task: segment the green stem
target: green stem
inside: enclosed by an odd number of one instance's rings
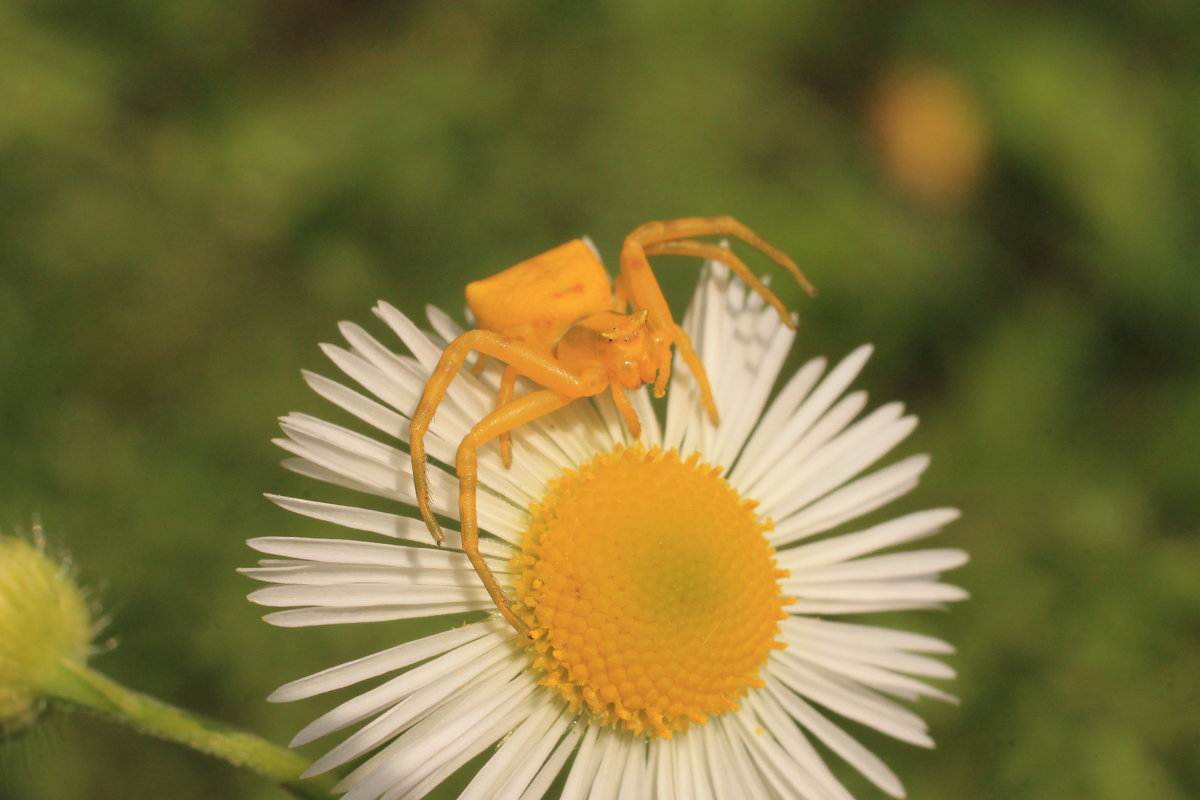
[[[131,727],[142,733],[179,744],[222,759],[235,766],[248,768],[270,779],[297,797],[307,800],[329,800],[333,784],[329,775],[301,781],[299,777],[310,763],[293,752],[254,735],[175,707],[149,696],[127,688],[83,665],[64,661],[58,675],[44,689],[48,695]]]

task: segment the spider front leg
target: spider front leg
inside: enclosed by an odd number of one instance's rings
[[[719,417],[706,371],[687,334],[675,322],[647,259],[648,255],[667,254],[688,255],[709,258],[726,264],[753,289],[776,309],[786,324],[794,328],[795,324],[787,310],[775,295],[758,279],[741,260],[726,247],[692,240],[687,237],[720,234],[735,236],[759,250],[788,271],[811,296],[816,290],[792,260],[753,231],[731,216],[686,218],[663,222],[651,222],[641,225],[627,236],[621,254],[618,288],[634,307],[648,310],[650,326],[674,341],[684,362],[696,378],[702,401],[712,422],[717,425]],[[664,388],[656,380],[655,393],[659,396]]]
[[[816,289],[791,258],[735,218],[728,216],[684,218],[670,221],[644,223],[626,237],[624,248],[634,247],[644,249],[664,242],[714,234],[733,236],[745,242],[761,252],[789,272],[810,297],[816,295]],[[734,265],[723,259],[718,258],[736,270]],[[763,294],[764,299],[768,299],[767,294]],[[786,308],[783,313],[787,319]]]
[[[491,331],[476,330],[463,333],[447,347],[427,383],[421,399],[410,420],[410,449],[414,487],[420,513],[436,543],[444,543],[444,536],[431,508],[424,441],[436,411],[453,380],[471,352],[475,351],[517,368],[520,373],[566,397],[578,397],[598,394],[608,385],[604,373],[593,370],[578,375],[565,367],[548,354],[528,344]]]
[[[648,324],[654,335],[658,357],[658,371],[653,390],[656,397],[663,396],[670,373],[671,355],[670,348],[672,344],[678,347],[680,355],[696,379],[703,404],[713,424],[719,424],[719,415],[706,371],[685,330],[675,322],[665,298],[641,247],[631,245],[627,242],[621,253],[620,270],[616,285],[633,306],[646,312]]]
[[[512,611],[510,603],[499,582],[479,551],[479,533],[476,502],[478,482],[477,449],[486,442],[521,425],[551,413],[569,404],[575,398],[563,396],[552,390],[539,390],[497,409],[472,428],[471,432],[462,440],[456,455],[456,467],[460,484],[459,506],[462,548],[477,573],[498,611],[523,638],[532,638],[529,626]]]
[[[674,255],[693,256],[723,263],[776,310],[784,323],[793,330],[796,328],[796,321],[783,303],[746,265],[733,251],[723,245],[691,240],[671,240],[644,246],[643,251],[646,256],[663,255]]]

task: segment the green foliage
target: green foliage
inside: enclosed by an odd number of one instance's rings
[[[862,382],[878,399],[903,398],[924,418],[909,448],[934,452],[934,467],[908,507],[953,503],[965,511],[943,541],[972,551],[973,562],[955,577],[975,598],[947,616],[913,622],[959,644],[961,708],[927,708],[940,750],[931,754],[867,736],[919,798],[1200,797],[1200,597],[1194,589],[1200,561],[1200,313],[1200,72],[1200,5],[1184,0],[1131,4],[776,2],[271,3],[15,2],[0,7],[0,513],[20,523],[37,510],[101,591],[119,647],[93,663],[139,689],[285,742],[318,708],[265,705],[275,685],[415,634],[413,625],[297,632],[269,629],[241,596],[252,587],[232,571],[254,560],[242,541],[252,535],[330,535],[260,499],[259,491],[310,494],[316,487],[275,467],[271,420],[288,410],[331,412],[301,384],[300,367],[332,373],[316,348],[343,318],[372,324],[369,306],[380,297],[417,316],[428,302],[459,312],[463,284],[585,232],[612,258],[624,233],[646,219],[726,212],[743,219],[795,257],[823,291],[815,302],[775,280],[802,318],[796,360],[874,340],[879,351]],[[0,760],[0,797],[273,798],[282,794],[185,752],[72,717],[17,759]],[[895,177],[876,110],[888,79],[914,65],[937,68],[960,86],[959,122],[980,126],[979,171],[931,191]],[[693,267],[666,261],[661,270],[677,308],[694,278]]]

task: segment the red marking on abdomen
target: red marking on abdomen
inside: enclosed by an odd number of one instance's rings
[[[570,294],[575,294],[582,295],[585,291],[585,287],[583,283],[577,283],[552,295],[553,298],[558,299]]]

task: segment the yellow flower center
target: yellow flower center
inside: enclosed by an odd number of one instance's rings
[[[713,715],[737,709],[737,700],[750,688],[763,686],[759,673],[771,650],[786,646],[776,639],[788,598],[781,597],[780,582],[788,573],[777,568],[765,533],[772,525],[754,514],[755,502],[742,499],[712,465],[702,464],[697,453],[682,461],[677,453],[635,446],[600,455],[579,471],[569,470],[551,485],[542,502],[531,507],[532,525],[524,535],[522,554],[515,558],[517,611],[534,632],[534,665],[546,673],[542,683],[557,689],[576,710],[586,708],[598,722],[665,738]]]

